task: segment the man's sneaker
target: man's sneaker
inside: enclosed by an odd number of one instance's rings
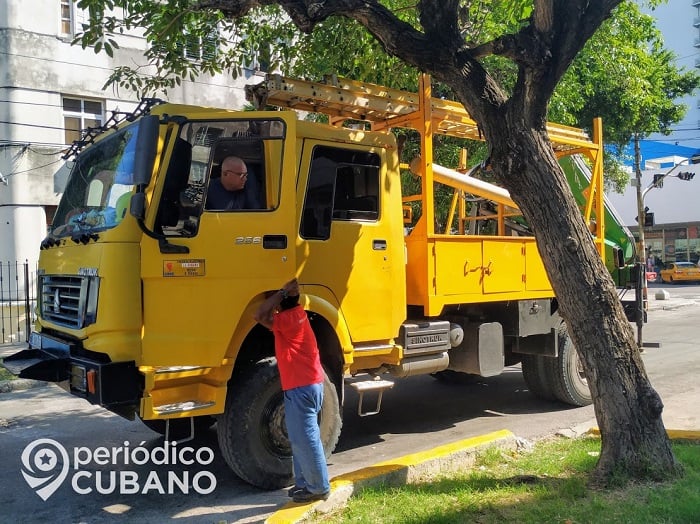
[[[305,488],[300,486],[295,485],[287,491],[289,492],[287,493],[290,498],[293,497],[295,493],[305,490]]]
[[[322,493],[313,493],[309,491],[305,487],[300,490],[295,492],[292,496],[293,501],[299,503],[304,503],[321,500],[327,500],[330,495],[330,490]]]

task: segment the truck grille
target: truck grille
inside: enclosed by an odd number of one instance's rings
[[[78,276],[70,276],[42,275],[40,279],[40,299],[41,315],[43,319],[68,327],[80,329],[96,321],[97,296],[99,281],[98,277]]]

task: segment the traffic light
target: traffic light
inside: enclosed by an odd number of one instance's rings
[[[655,224],[654,218],[654,214],[653,212],[649,212],[649,208],[645,206],[644,213],[644,222],[643,227],[653,227]],[[635,217],[635,221],[639,222],[639,216]]]
[[[688,181],[692,180],[696,173],[692,172],[681,172],[676,176],[681,180]]]
[[[653,177],[653,186],[658,188],[662,188],[663,186],[663,180],[665,176],[664,174],[654,174]]]

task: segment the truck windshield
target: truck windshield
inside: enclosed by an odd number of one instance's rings
[[[126,214],[133,187],[134,154],[138,137],[138,123],[134,123],[99,141],[82,152],[75,162],[54,219],[51,232],[54,237],[81,235],[110,229],[119,224]]]

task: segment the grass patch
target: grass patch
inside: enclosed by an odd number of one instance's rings
[[[17,377],[11,373],[1,365],[3,360],[3,359],[0,358],[0,381],[15,380]]]
[[[468,472],[401,487],[380,487],[365,490],[349,499],[347,507],[333,514],[316,516],[314,522],[345,523],[447,524],[469,522],[484,524],[509,522],[518,523],[663,523],[667,524],[700,522],[700,443],[677,442],[672,445],[675,456],[686,470],[683,478],[663,483],[631,483],[620,489],[597,491],[587,488],[588,476],[596,464],[601,442],[596,437],[573,440],[557,439],[539,442],[532,452],[514,455],[495,450],[488,450]]]

